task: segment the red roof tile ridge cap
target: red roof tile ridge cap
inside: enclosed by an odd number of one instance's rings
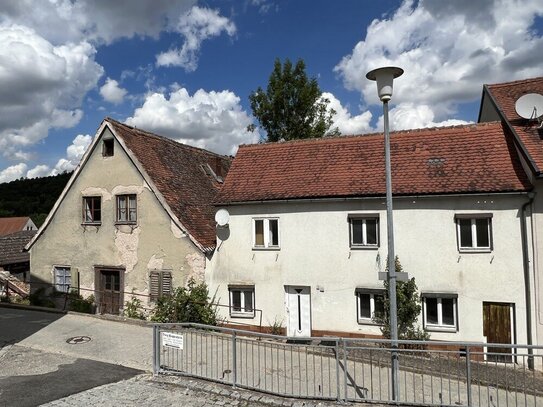
[[[127,130],[139,133],[143,136],[148,137],[154,138],[178,147],[194,150],[201,153],[208,154],[222,158],[231,158],[227,155],[223,155],[201,148],[182,143],[173,139],[163,136],[132,126],[126,124],[118,121],[107,116],[104,120],[105,120],[115,125],[118,125],[127,128]]]
[[[543,81],[543,77],[532,77],[534,78],[529,78],[523,79],[507,82],[496,83],[490,84],[484,84],[488,87],[491,88],[506,87],[514,85],[518,85],[526,83],[528,83],[536,81]]]
[[[320,138],[300,139],[277,142],[271,142],[247,144],[241,144],[238,148],[255,148],[287,145],[294,144],[298,144],[329,143],[334,142],[349,141],[355,138],[382,138],[384,134],[383,132],[374,132],[376,133],[357,134],[351,135],[325,136]],[[459,124],[447,126],[439,126],[391,131],[390,135],[400,135],[416,133],[425,133],[440,132],[453,129],[462,129],[501,126],[501,121],[491,121],[479,123],[474,122],[463,124]]]

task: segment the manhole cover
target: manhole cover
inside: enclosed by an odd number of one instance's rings
[[[88,342],[92,339],[90,337],[86,336],[77,336],[69,338],[66,341],[66,343],[71,344],[79,344]]]

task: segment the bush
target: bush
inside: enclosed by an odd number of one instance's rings
[[[283,320],[277,320],[277,316],[271,324],[270,324],[268,328],[270,333],[274,335],[283,335]]]
[[[55,304],[45,293],[45,287],[41,287],[32,293],[28,297],[30,305],[36,306],[40,306],[52,308],[55,308]]]
[[[147,319],[143,311],[142,302],[140,299],[133,296],[129,301],[126,301],[124,311],[124,315],[129,318],[144,320]]]
[[[95,300],[93,294],[86,298],[83,298],[81,295],[74,291],[71,291],[68,295],[68,310],[72,311],[91,314],[94,313],[94,304]]]
[[[164,296],[158,299],[156,306],[151,315],[151,320],[157,322],[166,323],[185,322],[200,323],[210,325],[217,325],[219,321],[216,307],[214,303],[214,298],[210,300],[207,285],[204,283],[196,284],[195,279],[190,279],[186,287],[174,289],[170,296]]]

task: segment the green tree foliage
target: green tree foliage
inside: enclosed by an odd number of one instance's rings
[[[37,226],[41,226],[47,215],[54,205],[68,181],[72,173],[65,173],[54,176],[31,179],[21,179],[6,183],[0,183],[0,217],[21,216],[30,216]]]
[[[207,285],[203,283],[198,284],[191,278],[186,287],[176,288],[170,296],[164,296],[158,299],[156,306],[152,313],[151,318],[152,321],[166,323],[185,322],[200,323],[210,325],[217,325],[218,321],[217,309],[212,298],[210,301]]]
[[[338,135],[340,131],[336,128],[331,130],[333,124],[332,117],[336,112],[332,109],[328,110],[329,99],[321,98],[322,94],[316,79],[307,77],[304,60],[299,59],[294,68],[288,58],[283,65],[279,59],[276,58],[273,71],[269,79],[267,90],[260,88],[250,94],[249,98],[253,114],[259,122],[261,127],[267,132],[267,140],[274,142],[283,140],[314,138],[321,137],[328,134]],[[256,126],[250,125],[248,130],[254,130]]]
[[[414,277],[406,281],[398,281],[396,286],[398,339],[421,340],[425,340],[429,339],[429,335],[419,327],[417,321],[422,309],[421,300]],[[384,312],[374,316],[374,321],[382,326],[380,328],[384,338],[390,338],[390,308],[389,285],[388,280],[384,280],[385,291],[384,300]],[[402,272],[403,268],[397,256],[396,255],[395,262],[396,273]],[[386,271],[388,272],[388,259]]]

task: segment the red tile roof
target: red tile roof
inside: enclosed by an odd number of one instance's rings
[[[536,170],[543,171],[543,143],[542,136],[538,131],[538,123],[529,121],[518,116],[515,109],[515,102],[523,95],[529,93],[536,93],[543,94],[543,77],[498,84],[484,85],[496,103],[498,109],[502,112],[502,116],[510,123],[512,127],[519,137],[521,142],[537,167]]]
[[[212,203],[221,185],[214,177],[204,171],[206,164],[218,175],[224,177],[228,171],[231,161],[230,157],[220,155],[198,148],[185,145],[170,139],[129,126],[109,118],[104,119],[111,125],[115,132],[124,142],[126,146],[134,155],[151,179],[175,215],[202,247],[207,248],[215,248],[216,236],[214,216],[215,209]]]
[[[0,236],[4,236],[16,232],[23,230],[25,226],[29,219],[29,217],[7,217],[5,218],[0,218]]]
[[[385,192],[384,143],[382,134],[348,136],[255,145],[245,145],[240,147],[220,192],[216,199],[216,203],[226,203],[282,199],[371,196],[383,196]],[[486,123],[444,128],[422,129],[391,133],[392,175],[393,193],[398,195],[528,191],[531,186],[523,170],[510,137],[506,137],[507,129],[499,122]]]

